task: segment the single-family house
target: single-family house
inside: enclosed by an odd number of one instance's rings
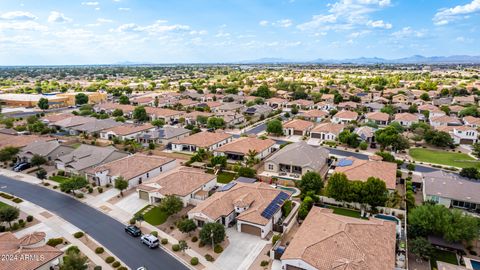
[[[284,108],[288,104],[288,100],[281,98],[275,97],[273,97],[265,100],[265,104],[273,108],[274,109],[280,109]]]
[[[385,270],[395,269],[396,263],[396,230],[395,223],[389,221],[373,218],[367,220],[334,214],[333,210],[314,206],[295,234],[281,257],[282,270],[327,270],[340,269],[344,270],[351,269]]]
[[[329,165],[329,151],[322,147],[311,146],[304,141],[293,143],[284,147],[265,160],[264,169],[269,175],[288,177],[294,179],[300,179],[302,175],[308,172],[317,172],[324,176],[327,173]]]
[[[462,125],[461,121],[456,117],[444,115],[440,116],[430,117],[429,122],[430,120],[430,125],[434,127],[443,126],[457,126]]]
[[[359,139],[368,143],[372,143],[374,141],[375,135],[375,129],[369,126],[362,126],[354,129],[354,133],[357,134]]]
[[[401,126],[406,127],[410,127],[412,124],[417,123],[418,123],[419,119],[420,118],[416,115],[411,113],[397,113],[399,114],[395,114],[393,122],[396,122],[400,124]]]
[[[313,129],[311,130],[310,134],[310,138],[312,139],[316,139],[322,141],[335,141],[340,133],[342,132],[345,127],[345,125],[343,124],[339,124],[327,122],[328,123],[322,123],[318,125]]]
[[[289,121],[283,125],[283,132],[285,136],[290,136],[294,135],[301,136],[308,136],[310,132],[310,130],[314,127],[314,123],[313,123],[309,121],[298,119],[294,119],[290,121]]]
[[[436,126],[435,129],[449,133],[450,135],[453,139],[455,144],[468,144],[470,145],[475,143],[478,142],[478,132],[476,128],[468,126]]]
[[[396,163],[388,162],[377,160],[369,159],[371,160],[364,160],[353,157],[349,157],[338,160],[334,171],[340,173],[344,173],[349,180],[357,180],[365,182],[371,177],[375,177],[380,179],[384,181],[388,190],[394,191],[396,187],[396,179],[397,165]]]
[[[214,156],[226,156],[230,160],[238,161],[242,161],[246,158],[253,158],[260,160],[262,160],[268,156],[276,150],[276,142],[271,139],[262,139],[254,137],[242,137],[238,139],[224,145],[218,148],[214,152]],[[255,153],[254,157],[249,156],[253,153]]]
[[[352,111],[345,110],[337,112],[332,118],[332,122],[334,123],[340,124],[347,124],[357,120],[358,118],[358,113],[353,111]]]
[[[73,151],[75,149],[70,146],[60,144],[59,140],[51,140],[49,141],[37,141],[30,143],[26,146],[22,148],[18,155],[19,158],[23,161],[30,162],[31,158],[35,155],[39,155],[47,159],[47,162],[50,162],[56,159],[57,157],[65,155]]]
[[[480,118],[475,117],[471,116],[465,116],[463,119],[464,125],[476,128],[480,127]]]
[[[136,188],[140,199],[146,200],[151,204],[159,203],[162,199],[169,195],[173,195],[181,199],[184,206],[190,205],[196,205],[207,198],[212,188],[216,185],[217,177],[213,174],[207,174],[201,170],[183,167],[152,178],[147,182],[143,183]]]
[[[271,107],[267,105],[264,105],[258,104],[246,108],[243,112],[245,115],[261,117],[268,117],[269,114],[273,111]]]
[[[314,110],[303,111],[300,113],[300,117],[301,116],[306,120],[314,122],[320,122],[327,117],[328,117],[329,113],[327,111],[319,110],[314,109]]]
[[[174,151],[178,151],[195,152],[199,149],[204,149],[210,151],[212,151],[232,141],[233,137],[232,135],[221,131],[215,132],[210,132],[204,131],[185,137],[179,139],[171,143],[172,149]]]
[[[108,184],[114,184],[116,178],[121,177],[129,183],[128,189],[143,183],[145,181],[160,174],[160,173],[169,171],[173,169],[177,166],[175,159],[164,157],[151,155],[137,154],[131,155],[97,166],[91,168],[85,171],[88,176],[96,185],[101,186]]]
[[[174,142],[186,137],[190,135],[191,130],[182,127],[168,126],[163,126],[163,127],[156,129],[143,133],[136,137],[139,142],[145,144],[153,143],[157,144],[168,145]]]
[[[431,201],[449,207],[471,210],[480,210],[480,182],[465,178],[453,173],[447,172],[441,170],[437,170],[432,172],[423,174],[423,183],[422,188],[424,201]]]
[[[155,130],[155,127],[149,123],[143,124],[128,124],[124,124],[103,130],[100,133],[100,138],[107,140],[110,140],[114,138],[118,138],[124,140],[135,139],[142,134]]]
[[[372,122],[378,125],[383,126],[387,125],[389,122],[389,118],[390,118],[389,114],[381,112],[370,112],[365,115],[365,122]]]
[[[453,97],[452,104],[467,105],[469,105],[476,104],[475,100],[475,96],[473,95],[470,95],[466,96],[457,96]]]
[[[227,227],[232,224],[236,223],[237,231],[258,236],[264,239],[273,229],[273,225],[277,223],[282,217],[281,208],[284,203],[291,195],[281,190],[276,189],[265,183],[260,182],[252,183],[233,182],[222,188],[207,199],[188,212],[188,217],[193,220],[200,227],[207,223],[219,223]]]
[[[111,146],[105,147],[101,147],[90,145],[82,144],[77,148],[66,155],[60,156],[55,159],[55,165],[58,170],[62,170],[68,173],[73,174],[79,174],[92,167],[115,160],[128,156],[128,153],[118,151],[115,147]]]

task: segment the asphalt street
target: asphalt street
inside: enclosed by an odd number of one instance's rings
[[[113,253],[129,267],[134,270],[141,266],[145,266],[149,270],[186,270],[188,268],[169,254],[160,248],[151,250],[140,242],[140,238],[134,238],[124,232],[125,225],[103,213],[69,196],[35,185],[9,178],[5,176],[0,176],[0,184],[1,190],[22,198],[31,202],[59,216],[77,227],[88,234]]]

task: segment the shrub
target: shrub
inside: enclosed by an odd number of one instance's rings
[[[268,261],[264,260],[262,261],[261,261],[260,265],[261,267],[265,267],[270,263]]]
[[[0,232],[5,232],[6,228],[5,226],[1,225],[0,226]]]
[[[93,188],[91,187],[88,188],[88,193],[93,193]]]
[[[156,237],[158,237],[158,232],[156,231],[152,231],[150,234]]]
[[[359,144],[359,148],[362,150],[366,150],[368,147],[368,143],[367,143],[364,141],[363,141]]]
[[[120,266],[120,267],[116,269],[120,270],[126,270],[128,269],[124,266]]]
[[[210,262],[213,262],[214,260],[213,256],[209,255],[211,254],[206,254],[205,257],[206,260]]]
[[[102,267],[97,265],[97,266],[94,267],[94,270],[102,270]]]
[[[79,248],[76,246],[71,246],[67,249],[66,253],[72,253],[79,254],[80,252]]]
[[[53,189],[58,189],[58,186],[54,185],[56,186],[53,186]]]
[[[62,170],[59,170],[57,173],[58,176],[64,176],[65,174],[66,173]]]
[[[112,267],[116,268],[120,266],[120,262],[116,261],[112,263]]]
[[[477,252],[473,250],[469,251],[470,255],[477,256]]]
[[[193,236],[191,240],[193,242],[197,242],[198,241],[198,237],[197,236]]]
[[[76,239],[83,237],[84,235],[84,233],[80,231],[78,232],[77,232],[73,234],[75,238],[78,238]]]
[[[22,203],[23,201],[23,200],[19,198],[16,198],[12,199],[13,202],[18,203]]]
[[[49,186],[51,184],[47,182],[46,182],[42,184],[45,186]]]
[[[11,230],[14,231],[19,229],[20,227],[20,225],[16,222],[12,224],[14,225],[11,226]]]
[[[97,189],[99,193],[103,193],[103,188],[102,187],[98,187]]]
[[[106,258],[105,261],[105,262],[109,264],[115,261],[115,258],[111,256],[110,256]]]
[[[192,257],[190,261],[190,264],[194,266],[198,265],[199,261],[197,257]]]
[[[273,234],[272,241],[272,245],[274,245],[281,237],[281,235],[279,234],[275,234],[274,236]]]
[[[406,165],[406,168],[410,171],[414,171],[415,169],[415,165],[410,163]]]
[[[95,249],[95,253],[97,254],[101,254],[104,253],[104,248],[102,247],[98,247]]]
[[[178,244],[174,244],[173,246],[172,244],[172,249],[175,253],[176,252],[180,250],[180,246]]]
[[[131,218],[133,219],[130,219],[129,223],[131,224],[129,225],[134,225],[136,223],[135,219]]]
[[[215,244],[214,251],[214,252],[218,254],[219,253],[223,252],[223,247],[217,244],[216,246]]]
[[[198,246],[200,247],[200,248],[205,246],[205,244],[201,241],[200,241]]]
[[[163,238],[161,241],[161,244],[164,245],[168,244],[168,239],[167,238]]]
[[[22,219],[19,219],[18,222],[20,224],[22,224],[26,222]]]
[[[46,244],[52,247],[54,247],[58,245],[63,243],[63,239],[61,238],[52,238],[48,240]]]

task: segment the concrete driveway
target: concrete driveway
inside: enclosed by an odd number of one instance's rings
[[[229,246],[223,251],[221,255],[216,261],[214,265],[220,269],[225,270],[244,270],[248,269],[255,260],[264,247],[268,242],[264,240],[259,237],[244,233],[238,232],[234,227],[226,229],[227,236],[230,242]]]

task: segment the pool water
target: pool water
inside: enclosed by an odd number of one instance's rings
[[[480,262],[478,261],[477,261],[470,259],[470,263],[471,263],[473,269],[476,270],[480,270]]]
[[[387,215],[378,214],[374,216],[376,217],[375,218],[383,219],[385,220],[392,221],[398,224],[399,224],[399,222],[398,218],[397,218],[393,216]]]

